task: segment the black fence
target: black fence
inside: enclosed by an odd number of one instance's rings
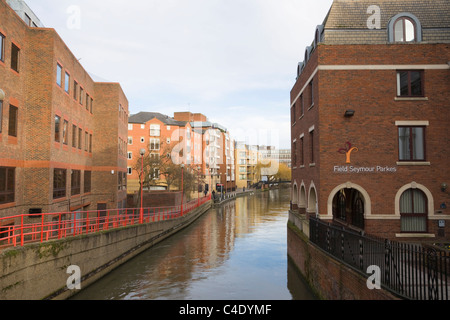
[[[450,255],[446,252],[418,244],[402,243],[369,236],[338,226],[324,222],[313,217],[310,221],[310,241],[335,258],[349,266],[356,271],[367,277],[368,282],[374,280],[376,285],[377,275],[373,272],[379,271],[378,277],[381,287],[390,291],[396,295],[406,299],[417,300],[449,300],[450,282]]]

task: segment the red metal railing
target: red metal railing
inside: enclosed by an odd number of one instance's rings
[[[141,220],[141,208],[134,208],[132,209],[121,209],[101,210],[81,212],[65,212],[41,214],[27,214],[0,218],[0,249],[13,246],[23,246],[27,243],[38,242],[45,242],[50,240],[59,239],[86,234],[90,234],[102,231],[140,224]],[[175,219],[187,214],[212,199],[210,195],[179,206],[148,208],[143,208],[143,219],[142,223],[150,223]]]

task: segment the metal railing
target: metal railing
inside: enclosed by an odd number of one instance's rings
[[[402,298],[414,300],[449,300],[450,288],[450,253],[438,250],[418,244],[402,243],[365,235],[342,227],[327,223],[315,218],[310,218],[310,241],[336,259],[344,263],[364,276],[369,278],[368,267],[377,266],[381,272],[381,286]]]
[[[178,218],[187,214],[212,199],[209,195],[192,201],[182,205],[166,207],[147,208],[143,208],[143,215],[140,208],[122,209],[111,209],[80,212],[65,212],[38,214],[26,214],[6,217],[0,219],[0,249],[10,247],[23,246],[28,243],[37,242],[45,242],[50,240],[59,239],[93,233],[145,223],[150,223],[160,221],[164,221]]]

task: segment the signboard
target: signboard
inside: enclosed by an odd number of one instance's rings
[[[350,174],[377,173],[393,173],[397,172],[397,167],[393,166],[394,167],[382,165],[368,166],[354,166],[350,164],[352,163],[351,158],[353,153],[359,152],[359,148],[354,146],[349,142],[345,143],[345,148],[339,148],[338,153],[345,155],[346,161],[346,165],[339,165],[333,167],[333,173]]]

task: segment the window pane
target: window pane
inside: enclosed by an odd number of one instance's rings
[[[62,68],[58,63],[57,65],[57,70],[56,81],[59,86],[63,85],[62,84]]]
[[[403,34],[404,36],[403,27],[403,19],[400,19],[395,23],[394,28],[394,40],[396,41],[403,42],[404,40]]]
[[[12,44],[11,51],[11,68],[16,71],[19,72],[19,57],[20,49],[14,44]]]
[[[416,128],[412,128],[412,135],[413,135],[412,139],[413,151],[413,155],[412,153],[413,160],[425,160],[425,156],[424,137],[424,128],[418,127],[414,127]]]
[[[399,159],[402,160],[411,160],[410,157],[411,152],[410,151],[410,129],[406,127],[400,127],[399,130]]]
[[[55,116],[55,140],[56,142],[60,142],[60,118],[59,116]]]
[[[409,77],[408,72],[400,72],[399,75],[399,88],[400,96],[408,96],[409,94]]]
[[[411,82],[411,95],[414,96],[421,96],[422,94],[422,79],[421,74],[423,74],[419,71],[412,71],[410,72]]]
[[[4,61],[4,37],[1,33],[0,36],[0,61]]]
[[[65,73],[65,90],[68,94],[69,93],[70,79],[70,75],[67,73]]]
[[[404,19],[405,25],[405,34],[406,38],[405,41],[414,41],[415,39],[415,30],[414,25],[410,20],[406,19]]]

